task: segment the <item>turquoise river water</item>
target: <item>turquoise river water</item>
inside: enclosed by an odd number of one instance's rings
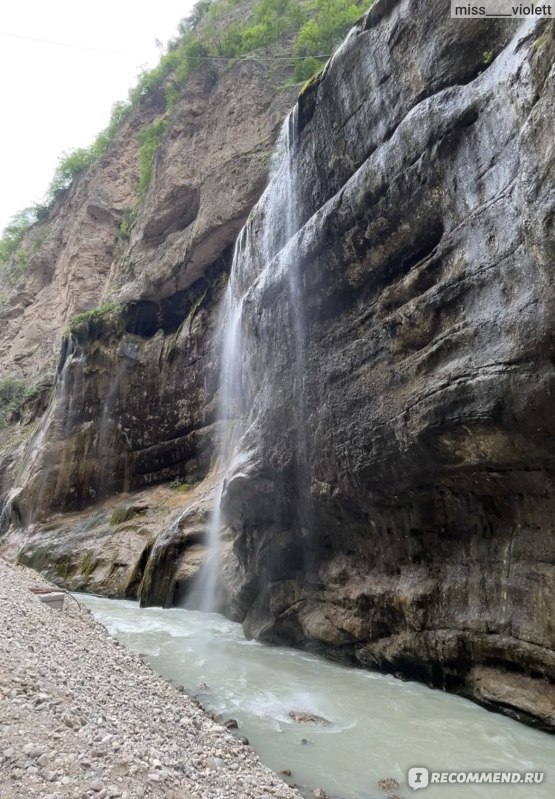
[[[408,768],[424,766],[433,771],[479,771],[544,772],[542,784],[456,784],[430,785],[417,796],[428,799],[551,799],[555,796],[555,738],[485,710],[471,702],[413,682],[404,682],[386,675],[339,666],[311,654],[283,647],[270,647],[245,639],[240,626],[219,615],[179,609],[139,608],[138,603],[78,595],[110,633],[131,649],[145,654],[152,667],[165,678],[175,680],[200,699],[207,708],[239,722],[238,735],[247,736],[263,762],[278,772],[287,768],[292,774],[288,781],[311,788],[322,787],[331,797],[345,799],[375,799],[387,796],[377,786],[378,780],[393,777],[401,786],[391,793],[402,799],[417,794],[407,783]],[[299,725],[288,716],[291,710],[314,713],[331,721],[330,726]],[[209,687],[201,692],[196,687],[203,682]]]

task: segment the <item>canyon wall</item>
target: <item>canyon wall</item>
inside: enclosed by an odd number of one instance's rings
[[[484,25],[451,20],[441,2],[378,3],[345,43],[321,77],[301,95],[292,123],[296,137],[289,156],[298,231],[269,265],[254,257],[244,296],[245,353],[250,411],[237,462],[229,473],[223,501],[238,563],[227,574],[238,612],[250,636],[305,645],[360,665],[381,668],[467,693],[518,717],[534,716],[548,727],[554,721],[553,440],[553,137],[553,24],[492,21]],[[260,249],[265,214],[271,213],[272,186],[253,218],[251,236]],[[300,315],[302,358],[291,343]],[[291,271],[296,274],[298,297],[291,289]]]
[[[441,0],[378,0],[325,68],[301,93],[291,124],[287,166],[293,178],[280,202],[293,211],[287,237],[276,234],[270,261],[264,257],[277,175],[248,219],[249,254],[237,265],[243,295],[244,377],[248,408],[222,499],[226,523],[222,579],[226,611],[243,622],[247,635],[309,647],[347,662],[385,670],[463,693],[491,707],[551,729],[555,724],[553,485],[553,220],[553,29],[551,21],[453,20]],[[203,534],[218,475],[215,454],[223,422],[217,418],[219,304],[231,265],[233,242],[264,187],[277,130],[295,95],[266,65],[242,60],[221,73],[199,72],[181,98],[156,161],[153,180],[129,242],[118,238],[118,224],[136,182],[132,132],[72,190],[55,218],[48,250],[39,250],[4,317],[0,354],[5,375],[19,372],[48,386],[1,436],[4,549],[68,586],[167,605],[182,599],[203,557]],[[62,334],[73,312],[109,301],[107,312],[81,320]],[[150,120],[158,114],[155,95],[139,111]]]

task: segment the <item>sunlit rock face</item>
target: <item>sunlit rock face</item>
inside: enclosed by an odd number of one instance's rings
[[[520,717],[534,716],[545,725],[553,724],[553,565],[553,311],[550,268],[553,256],[553,119],[552,30],[548,24],[492,21],[484,25],[450,20],[443,3],[379,2],[348,39],[321,78],[301,95],[293,126],[297,137],[287,157],[296,180],[290,190],[299,232],[270,264],[264,260],[265,219],[284,186],[279,171],[252,217],[258,236],[253,256],[245,266],[244,318],[247,385],[251,408],[236,467],[230,474],[223,500],[238,565],[227,576],[247,633],[265,640],[314,645],[332,655],[465,691]],[[295,344],[297,306],[301,307],[301,357]],[[298,275],[299,297],[291,291],[291,273]]]

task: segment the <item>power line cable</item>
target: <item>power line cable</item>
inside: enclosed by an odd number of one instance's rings
[[[32,42],[70,48],[87,50],[112,54],[117,55],[133,55],[130,51],[116,50],[78,43],[63,42],[39,38],[10,32],[0,31],[0,36],[4,36]],[[273,62],[276,61],[291,61],[304,60],[308,56],[299,56],[291,55],[281,56],[277,55],[273,56],[264,56],[253,53],[249,55],[237,56],[219,56],[215,55],[211,56],[177,56],[177,60],[192,61],[229,61],[255,59],[261,61]],[[329,59],[331,54],[311,54],[309,57],[325,59]]]

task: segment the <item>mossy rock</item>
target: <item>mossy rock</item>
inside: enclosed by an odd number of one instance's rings
[[[124,328],[122,316],[123,306],[118,303],[106,303],[102,305],[75,315],[70,320],[67,332],[73,335],[79,341],[83,341],[87,339],[103,339],[108,338],[113,335],[119,335],[123,332]]]
[[[136,515],[137,511],[133,506],[120,506],[113,509],[110,520],[111,525],[119,525],[124,523],[132,519]]]
[[[98,561],[94,556],[91,551],[87,551],[84,556],[81,562],[80,569],[81,567],[81,574],[85,577],[89,577],[93,573],[96,568]]]
[[[311,77],[304,83],[299,93],[298,100],[300,101],[306,97],[309,92],[317,87],[324,77],[326,70],[326,65],[324,65]]]
[[[194,487],[194,483],[183,482],[176,478],[169,483],[169,487],[179,492],[188,492]]]

